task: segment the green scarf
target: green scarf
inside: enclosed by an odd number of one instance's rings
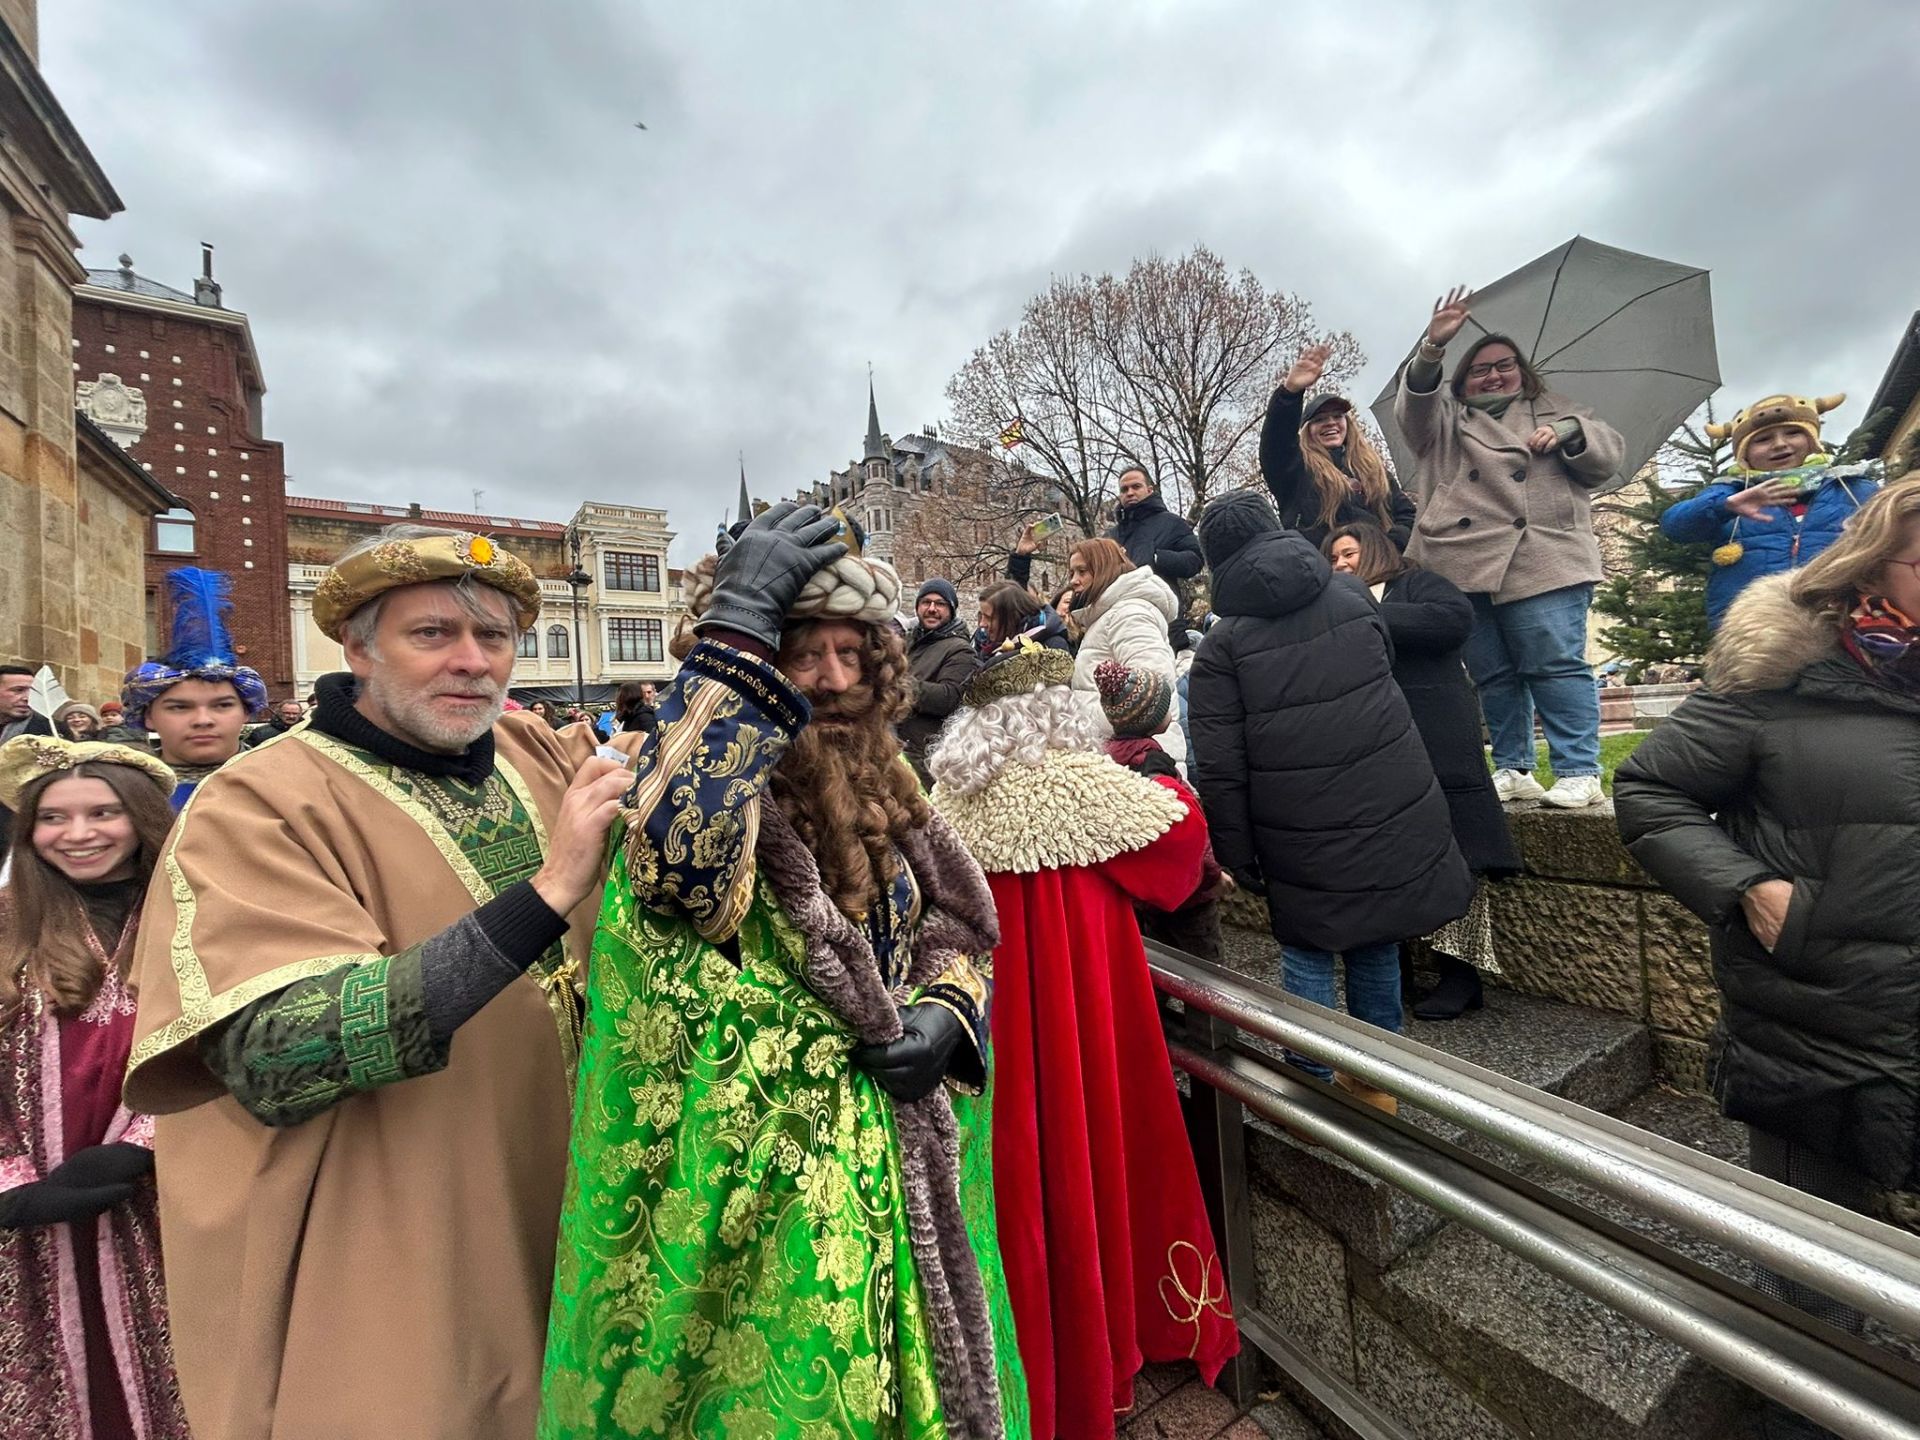
[[[1497,419],[1502,418],[1509,407],[1519,396],[1519,392],[1512,393],[1495,393],[1463,396],[1463,403],[1473,409],[1485,412]]]

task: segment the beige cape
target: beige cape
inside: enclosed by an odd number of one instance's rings
[[[216,1022],[301,977],[419,943],[476,908],[478,880],[443,829],[397,804],[296,732],[240,757],[203,783],[184,812],[152,883],[132,973],[140,1007],[126,1093],[130,1106],[158,1114],[155,1145],[167,1287],[181,1387],[196,1440],[526,1440],[533,1434],[568,1137],[572,1043],[533,980],[517,980],[456,1033],[445,1070],[350,1098],[305,1124],[272,1130],[250,1117],[199,1062],[195,1039]],[[545,831],[592,740],[558,735],[537,721],[509,715],[494,730],[502,769]],[[600,899],[598,890],[569,917],[568,952],[584,966]]]

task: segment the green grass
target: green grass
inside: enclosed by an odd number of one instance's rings
[[[1602,736],[1600,741],[1604,791],[1610,795],[1613,789],[1614,774],[1617,767],[1629,757],[1650,732],[1644,731],[1630,731],[1617,734]],[[1536,763],[1533,776],[1542,786],[1550,786],[1553,778],[1549,769],[1547,748],[1544,742],[1536,743]],[[1488,764],[1491,771],[1492,763],[1489,753]]]

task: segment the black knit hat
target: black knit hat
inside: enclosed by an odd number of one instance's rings
[[[1199,521],[1198,534],[1208,568],[1217,568],[1259,535],[1284,529],[1271,501],[1263,494],[1249,489],[1231,493],[1209,503]]]
[[[919,588],[915,601],[916,605],[930,594],[935,595],[942,599],[951,613],[958,613],[958,602],[956,589],[951,583],[943,578],[936,577],[927,580]]]

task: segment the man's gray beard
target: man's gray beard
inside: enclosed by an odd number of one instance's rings
[[[397,737],[423,750],[449,754],[461,753],[494,727],[504,709],[505,690],[491,682],[473,682],[476,689],[485,688],[494,691],[492,702],[483,717],[451,725],[433,712],[428,696],[388,684],[377,668],[363,683],[369,699],[378,708]]]

